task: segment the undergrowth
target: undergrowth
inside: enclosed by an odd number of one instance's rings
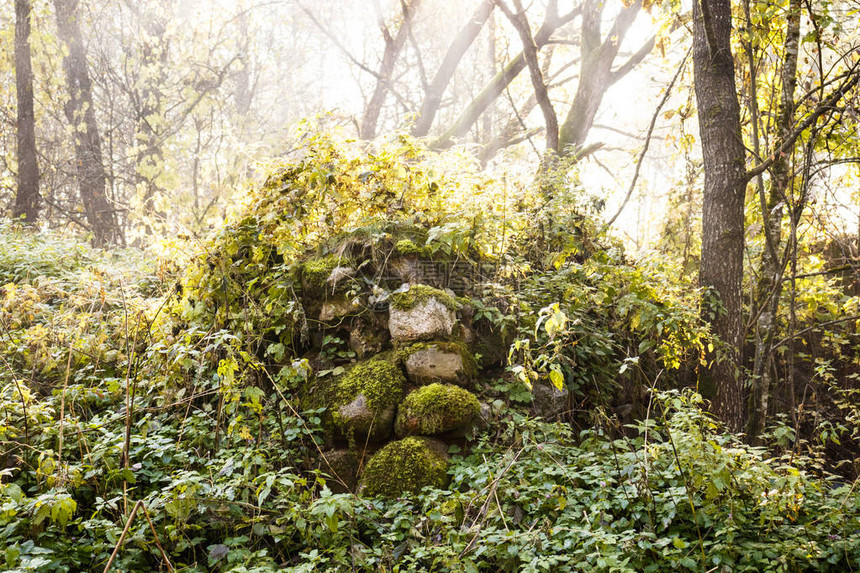
[[[321,136],[310,140],[301,157],[280,167],[261,190],[253,191],[211,242],[174,246],[193,251],[189,264],[171,265],[139,253],[93,251],[65,237],[0,225],[0,272],[3,303],[0,328],[0,567],[13,571],[123,571],[476,571],[847,571],[860,569],[860,495],[855,484],[829,478],[816,461],[790,453],[778,458],[724,433],[703,410],[701,396],[680,388],[684,371],[695,371],[709,338],[698,318],[698,293],[675,280],[666,265],[631,265],[616,246],[598,242],[595,224],[581,212],[582,191],[563,177],[553,198],[559,211],[545,214],[541,192],[493,184],[464,155],[432,155],[403,139],[371,156]],[[336,478],[320,460],[326,411],[301,409],[299,397],[312,383],[343,372],[354,359],[334,324],[319,319],[319,299],[346,301],[347,319],[372,317],[401,286],[390,267],[399,256],[492,268],[457,298],[477,336],[488,336],[487,351],[510,347],[491,374],[475,382],[491,412],[488,426],[475,440],[450,448],[449,486],[391,499],[331,492]],[[571,391],[572,414],[562,423],[529,417],[530,386],[550,383]],[[330,275],[303,287],[303,266],[324,259]],[[623,421],[608,413],[622,400],[634,405]],[[341,260],[355,266],[335,276]]]

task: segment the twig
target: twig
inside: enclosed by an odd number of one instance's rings
[[[633,177],[627,191],[625,198],[614,215],[603,226],[604,231],[613,224],[625,207],[631,197],[639,176],[643,160],[649,148],[656,122],[663,107],[670,97],[672,89],[685,67],[691,51],[689,48],[677,69],[653,115],[647,132],[644,146],[637,159],[636,165]]]
[[[18,379],[15,374],[14,370],[4,357],[0,354],[0,358],[9,371],[20,397],[24,419],[25,438],[29,443],[30,439],[29,435],[28,416],[26,401]]]
[[[127,520],[123,530],[105,567],[103,573],[109,572],[118,553],[125,539],[137,513],[138,508],[142,507],[146,518],[149,524],[150,528],[154,535],[156,544],[167,566],[168,571],[172,573],[174,569],[167,556],[161,544],[147,509],[144,504],[143,500],[139,500],[135,504]]]

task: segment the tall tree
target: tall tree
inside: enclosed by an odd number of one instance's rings
[[[17,158],[18,162],[17,187],[14,210],[14,217],[23,217],[24,221],[31,224],[37,220],[39,212],[39,176],[35,138],[35,127],[33,79],[30,44],[30,18],[31,8],[29,0],[16,0],[15,53],[17,104]]]
[[[79,24],[78,0],[53,0],[57,19],[59,39],[66,45],[68,53],[62,61],[68,90],[68,100],[64,109],[67,119],[73,128],[75,146],[77,182],[87,222],[93,234],[93,243],[98,246],[121,243],[122,237],[115,211],[106,194],[107,181],[103,162],[100,137],[95,116],[92,93],[92,82],[88,70],[86,49]]]
[[[742,336],[742,295],[744,228],[744,197],[748,179],[745,167],[745,150],[741,134],[740,111],[735,80],[734,58],[731,49],[732,12],[730,0],[693,0],[693,25],[694,83],[704,164],[702,243],[700,278],[701,285],[712,290],[718,301],[707,309],[714,333],[722,341],[708,373],[715,386],[715,412],[731,430],[740,431],[744,422],[743,391],[739,373]]]

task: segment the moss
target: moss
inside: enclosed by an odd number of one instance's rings
[[[416,437],[408,437],[390,443],[377,452],[368,462],[363,475],[363,493],[369,496],[395,497],[406,492],[417,493],[425,486],[441,488],[447,484],[447,461],[443,455],[432,448],[428,440]]]
[[[395,429],[398,435],[414,434],[423,435],[434,435],[443,434],[467,426],[480,415],[480,405],[476,397],[469,391],[454,385],[434,383],[420,388],[410,393],[399,409]]]
[[[406,380],[398,366],[391,362],[375,358],[358,364],[340,378],[333,381],[327,391],[322,392],[323,405],[327,406],[327,413],[330,417],[330,427],[336,435],[349,439],[356,438],[362,442],[367,436],[357,435],[366,432],[372,432],[371,439],[383,439],[390,434],[390,425],[386,428],[380,426],[380,420],[384,419],[386,410],[392,410],[402,399]],[[342,415],[340,409],[355,400],[359,395],[364,395],[372,419],[359,420],[359,424],[367,427],[352,428],[349,420]]]
[[[344,259],[332,254],[323,257],[309,260],[302,264],[302,277],[305,285],[314,288],[323,288],[332,272],[337,266],[344,266],[348,263]]]
[[[453,311],[457,310],[459,306],[455,298],[441,290],[425,285],[418,285],[412,285],[407,291],[399,293],[392,294],[389,298],[390,305],[394,308],[400,310],[409,310],[434,298],[449,309]]]
[[[449,353],[460,354],[463,365],[463,376],[470,379],[476,377],[478,373],[478,364],[473,354],[466,343],[460,340],[446,340],[442,341],[420,342],[401,349],[398,352],[400,360],[405,362],[413,353],[435,347],[442,352]]]
[[[354,367],[340,379],[338,384],[339,394],[345,398],[339,405],[347,403],[363,393],[367,399],[369,407],[377,412],[396,404],[401,400],[405,379],[400,369],[395,365],[388,361],[375,358],[358,364]]]
[[[423,251],[411,239],[401,239],[396,242],[393,249],[395,253],[406,256],[415,255],[421,255]]]

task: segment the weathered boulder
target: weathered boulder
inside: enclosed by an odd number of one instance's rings
[[[557,417],[568,409],[569,391],[565,388],[560,390],[551,384],[543,382],[538,382],[533,385],[532,392],[532,410],[536,416],[540,416],[549,419]]]
[[[412,285],[408,290],[392,294],[389,300],[389,329],[393,340],[400,342],[409,342],[450,336],[456,321],[456,315],[457,303],[454,298],[443,291],[424,285]]]
[[[477,372],[477,366],[474,356],[465,344],[458,342],[438,342],[433,342],[416,344],[402,350],[401,354],[408,377],[411,382],[420,385],[437,381],[467,385]]]
[[[403,398],[405,379],[399,367],[385,360],[379,359],[372,359],[356,365],[345,374],[331,382],[329,387],[321,393],[317,401],[326,406],[331,417],[331,424],[335,438],[363,443],[367,441],[379,442],[390,436],[397,406]]]
[[[345,493],[355,491],[359,467],[359,457],[355,450],[349,449],[334,449],[322,453],[320,458],[319,468],[323,473],[330,477],[327,481],[330,490],[335,493]]]
[[[481,407],[476,397],[469,391],[454,385],[446,385],[435,383],[420,388],[408,394],[399,408],[395,424],[395,432],[396,436],[415,435],[432,436],[467,430],[476,422],[481,412]]]
[[[411,436],[388,444],[371,457],[363,473],[360,493],[369,496],[395,497],[407,493],[416,493],[426,486],[441,488],[447,486],[449,479],[447,472],[448,467],[447,446],[441,441]]]

